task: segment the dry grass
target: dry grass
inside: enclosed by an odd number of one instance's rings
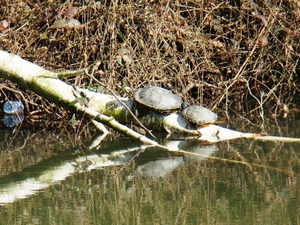
[[[74,70],[90,66],[97,62],[100,64],[93,75],[110,88],[121,94],[123,93],[121,87],[125,82],[134,88],[149,85],[155,85],[165,87],[180,95],[191,104],[201,104],[213,109],[222,115],[235,113],[243,115],[258,115],[263,111],[276,112],[280,104],[290,104],[299,100],[299,69],[300,35],[298,25],[300,18],[300,5],[298,1],[289,0],[275,1],[184,1],[132,1],[83,1],[41,1],[15,0],[17,1],[7,1],[0,7],[0,20],[7,20],[10,24],[10,28],[2,31],[0,41],[1,49],[14,53],[41,66],[51,70],[69,69]],[[60,12],[73,6],[79,8],[74,17],[82,23],[82,27],[57,29],[51,27],[58,17]],[[94,82],[83,74],[67,81],[85,87],[91,86]],[[118,52],[123,47],[130,51],[129,55],[134,61],[123,61],[121,65],[117,60]],[[1,95],[4,100],[4,93],[13,97],[14,93],[2,89]],[[27,91],[26,96],[35,102],[35,96]],[[32,111],[38,106],[31,104]]]

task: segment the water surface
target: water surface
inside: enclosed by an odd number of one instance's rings
[[[103,142],[98,150],[89,151],[77,145],[71,140],[62,140],[59,133],[42,134],[45,138],[39,138],[41,134],[22,131],[14,139],[11,130],[5,130],[2,137],[0,165],[0,224],[299,224],[300,214],[299,186],[300,162],[299,143],[289,143],[244,139],[225,141],[213,144],[179,140],[169,141],[169,144],[180,146],[193,154],[184,154],[176,152],[169,152],[155,148],[140,149],[140,143],[125,139],[121,139]],[[300,127],[295,120],[293,125],[277,127],[273,124],[266,127],[274,134],[297,137]],[[81,145],[87,146],[92,141],[88,140]],[[7,140],[14,140],[10,144]]]

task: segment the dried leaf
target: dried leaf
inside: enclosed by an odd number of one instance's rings
[[[121,49],[117,49],[119,50],[117,51],[119,55],[129,54],[130,52],[130,50],[126,48],[119,48]]]
[[[67,22],[67,26],[70,27],[80,27],[81,25],[81,23],[76,19],[68,19]]]
[[[217,48],[222,49],[224,49],[224,44],[222,42],[213,40],[212,42],[211,40],[212,45]]]
[[[81,23],[76,19],[62,19],[55,21],[53,25],[50,27],[58,29],[60,28],[69,27],[77,27],[81,26]]]
[[[7,20],[4,20],[0,21],[0,31],[1,31],[5,30],[9,28],[9,22]]]
[[[268,44],[268,40],[266,36],[264,36],[260,38],[259,43],[260,47],[264,47]]]
[[[123,59],[126,63],[131,64],[133,61],[132,57],[129,55],[126,54],[122,56]]]
[[[123,66],[122,61],[122,57],[118,55],[117,56],[116,58],[118,63],[122,66]]]
[[[60,28],[64,28],[67,24],[66,19],[62,19],[55,21],[53,25],[50,27],[58,29]]]
[[[68,18],[71,18],[75,16],[78,10],[78,8],[76,7],[71,7],[67,9],[61,14],[64,16]]]

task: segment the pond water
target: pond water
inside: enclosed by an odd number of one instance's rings
[[[103,141],[98,150],[87,150],[93,140],[77,140],[76,145],[73,139],[62,139],[62,132],[54,131],[50,133],[39,131],[19,131],[14,135],[10,129],[2,129],[0,157],[0,224],[300,224],[300,185],[298,181],[300,174],[300,143],[279,142],[244,139],[225,141],[212,144],[181,140],[163,140],[159,142],[186,149],[190,154],[167,151],[155,148],[144,148],[137,142],[126,139],[119,139],[111,141]],[[298,137],[300,124],[297,120],[278,124],[271,123],[265,128],[270,134]],[[63,135],[69,137],[75,136],[71,132]],[[239,130],[248,129],[246,125]]]

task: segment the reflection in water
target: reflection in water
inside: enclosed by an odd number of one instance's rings
[[[1,177],[0,194],[3,204],[4,194],[9,194],[14,197],[9,199],[7,195],[6,204],[0,207],[0,218],[8,224],[150,224],[297,224],[299,220],[299,194],[300,186],[298,180],[300,169],[298,143],[263,142],[246,139],[241,139],[236,141],[223,142],[212,145],[202,145],[194,141],[167,141],[173,149],[177,147],[190,152],[189,154],[163,151],[156,148],[151,148],[141,151],[137,143],[130,141],[123,141],[103,142],[98,151],[91,152],[86,156],[64,154],[62,150],[53,157],[18,173],[13,173]],[[1,161],[5,162],[3,157],[9,156],[9,152],[3,152]]]
[[[155,177],[162,177],[169,173],[179,166],[184,162],[182,157],[177,157],[179,158],[160,159],[157,160],[152,162],[149,162],[143,165],[139,166],[138,165],[137,171],[138,173],[146,176]]]
[[[169,141],[164,141],[165,145],[172,149],[184,150],[188,153],[179,157],[172,157],[156,159],[155,161],[148,162],[144,164],[137,167],[137,172],[142,175],[152,177],[163,177],[169,173],[170,173],[175,169],[188,160],[199,162],[206,159],[206,158],[214,153],[217,149],[216,145],[203,145],[205,146],[199,145],[196,141],[190,142],[185,141],[181,141],[175,140],[177,141],[167,140]]]
[[[216,145],[202,145],[204,146],[198,145],[196,145],[188,149],[188,151],[193,154],[187,154],[185,157],[190,160],[194,162],[201,162],[201,161],[206,159],[208,155],[209,156],[210,156],[218,149]]]
[[[22,113],[19,113],[15,114],[4,114],[4,116],[3,120],[4,124],[8,127],[12,127],[16,126],[21,123],[24,119],[24,114]]]
[[[80,172],[89,171],[93,169],[119,165],[129,160],[130,158],[129,154],[123,154],[123,152],[114,153],[110,155],[101,156],[95,155],[91,155],[84,157],[80,157],[75,160],[75,162],[66,161],[61,164],[62,165],[50,167],[42,172],[39,176],[35,177],[28,178],[24,180],[15,182],[3,183],[0,186],[0,205],[5,203],[14,202],[15,200],[25,198],[45,188],[55,184],[59,181],[65,180],[68,177],[76,172]],[[113,160],[110,159],[113,158]]]

